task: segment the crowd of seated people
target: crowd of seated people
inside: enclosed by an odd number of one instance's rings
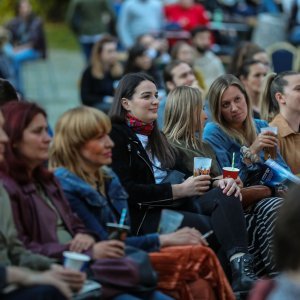
[[[37,104],[20,99],[18,92],[24,93],[19,73],[16,82],[0,79],[0,247],[0,298],[7,299],[38,299],[69,299],[82,288],[87,278],[101,282],[103,291],[101,299],[131,300],[142,299],[196,299],[200,295],[210,295],[207,299],[245,299],[258,280],[256,294],[261,285],[260,276],[270,277],[273,291],[268,299],[277,299],[289,286],[297,296],[297,275],[290,276],[291,265],[288,260],[281,263],[283,236],[279,226],[285,227],[289,212],[285,203],[286,192],[280,193],[271,188],[249,205],[242,196],[245,189],[255,194],[265,170],[266,148],[273,149],[275,162],[294,175],[300,175],[300,113],[299,106],[300,72],[290,71],[279,74],[271,73],[271,67],[266,51],[250,41],[238,45],[226,74],[226,68],[212,50],[213,41],[205,1],[200,5],[191,0],[168,4],[154,0],[126,0],[121,6],[117,27],[119,38],[103,32],[88,46],[92,49],[80,78],[80,93],[83,106],[73,108],[63,113],[57,121],[52,139],[49,135],[47,112]],[[158,274],[156,285],[147,291],[124,285],[110,275],[121,269],[131,247],[151,258]],[[35,23],[37,31],[42,32],[42,20],[32,14],[29,0],[19,2],[20,16],[7,25],[7,30],[12,30],[14,24],[21,24],[16,36]],[[92,261],[85,273],[64,268],[63,251],[85,253]],[[10,59],[16,59],[19,52],[31,53],[30,59],[42,58],[45,52],[32,40],[15,41],[15,49],[5,46]],[[191,39],[169,44],[159,32],[163,27],[162,17],[165,13],[169,24],[190,32]],[[160,233],[161,215],[166,210],[179,214],[183,220],[172,232]],[[188,262],[196,262],[194,268],[186,268],[183,276],[171,280],[166,266],[174,265],[177,269],[183,258]],[[120,222],[131,230],[123,239],[112,238],[107,224]],[[194,157],[211,158],[209,173],[195,174],[194,169]],[[237,178],[223,177],[223,167],[236,167],[239,173]],[[278,135],[271,131],[261,132],[263,127],[278,127]],[[15,283],[19,287],[12,291],[5,287]],[[200,259],[199,252],[209,256],[205,261]],[[118,52],[119,47],[126,48],[121,58]],[[136,12],[134,21],[129,19],[132,12]],[[295,191],[288,201],[295,201]],[[126,270],[118,278],[126,278]],[[107,262],[113,262],[111,268],[107,268]],[[169,288],[173,284],[176,293]],[[155,17],[149,20],[156,9]],[[196,21],[196,14],[202,15]]]

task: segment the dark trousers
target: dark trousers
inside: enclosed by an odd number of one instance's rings
[[[51,286],[44,285],[41,285],[37,286],[21,288],[7,294],[1,294],[0,292],[0,299],[3,300],[33,300],[31,299],[38,300],[66,300],[66,298],[55,288]]]
[[[223,194],[222,190],[218,188],[214,188],[201,197],[194,197],[186,202],[180,207],[176,208],[171,208],[183,214],[184,218],[180,227],[193,227],[197,229],[203,234],[210,230],[214,230],[214,234],[207,239],[211,247],[217,252],[221,249],[225,252],[228,259],[234,254],[240,252],[248,253],[247,245],[248,246],[246,226],[242,207],[239,199],[233,196],[227,196]],[[143,226],[142,234],[145,233],[156,232],[158,227],[160,217],[161,209],[155,208],[149,210]]]

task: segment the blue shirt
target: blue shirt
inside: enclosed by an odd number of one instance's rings
[[[213,122],[208,122],[205,127],[203,134],[203,139],[211,144],[216,154],[218,162],[221,168],[231,166],[232,158],[234,151],[235,153],[235,167],[241,169],[241,173],[246,167],[241,158],[240,151],[242,145],[224,132],[220,127],[220,126]],[[257,135],[259,133],[261,128],[269,126],[267,122],[263,120],[254,119],[254,123],[256,128]],[[279,152],[278,147],[277,148],[277,156],[275,160],[278,163],[286,169],[290,170],[290,169],[285,162]],[[262,162],[264,162],[264,153],[262,150],[259,154]]]

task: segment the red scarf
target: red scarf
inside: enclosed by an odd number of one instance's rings
[[[140,120],[128,113],[126,116],[126,120],[127,124],[135,133],[144,135],[148,136],[152,133],[154,126],[154,122],[148,123],[146,123]]]

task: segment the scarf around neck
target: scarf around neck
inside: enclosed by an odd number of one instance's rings
[[[127,124],[135,133],[144,135],[148,136],[152,133],[154,126],[154,122],[148,123],[146,123],[142,121],[128,113],[126,116],[126,122]]]

